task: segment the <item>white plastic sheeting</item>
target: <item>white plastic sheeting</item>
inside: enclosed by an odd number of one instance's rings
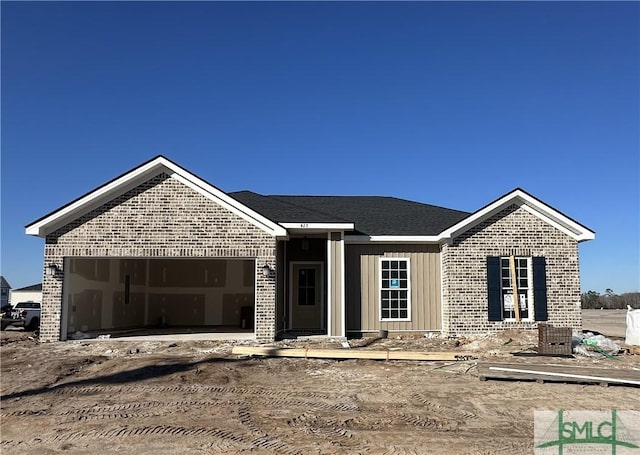
[[[626,337],[625,342],[629,345],[640,345],[640,309],[634,309],[630,306],[627,307],[626,324]]]

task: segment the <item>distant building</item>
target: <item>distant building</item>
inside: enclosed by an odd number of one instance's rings
[[[0,307],[4,307],[10,303],[10,293],[11,287],[4,277],[5,276],[0,276],[0,290],[1,294]]]
[[[42,283],[41,283],[17,289],[11,291],[11,296],[10,303],[14,305],[21,302],[29,302],[27,301],[40,302],[41,304],[42,298]]]

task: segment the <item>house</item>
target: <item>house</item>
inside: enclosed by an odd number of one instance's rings
[[[393,332],[437,332],[454,336],[516,328],[536,328],[540,321],[578,329],[581,325],[578,243],[595,237],[591,230],[519,188],[470,213],[388,197],[267,196],[245,191],[228,194],[160,155],[26,226],[26,233],[45,239],[41,338],[46,341],[65,340],[74,330],[115,333],[145,328],[233,333],[235,337],[269,341],[288,334],[322,334],[339,337],[387,330]]]
[[[10,296],[11,286],[4,277],[5,276],[0,276],[0,308],[4,308],[10,304]]]
[[[42,302],[42,283],[36,284],[12,290],[11,293],[11,301],[12,305],[22,302]]]

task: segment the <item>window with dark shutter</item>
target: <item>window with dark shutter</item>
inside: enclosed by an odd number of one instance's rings
[[[548,321],[547,295],[546,274],[546,261],[544,257],[532,257],[534,303],[534,313],[536,321]]]

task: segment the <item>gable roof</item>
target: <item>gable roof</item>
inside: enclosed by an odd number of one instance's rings
[[[0,276],[0,287],[4,288],[8,288],[11,289],[11,287],[10,285],[4,277],[5,276]]]
[[[43,237],[61,227],[156,176],[165,173],[206,197],[239,216],[255,226],[274,236],[287,236],[286,230],[277,224],[235,200],[219,189],[162,156],[158,156],[129,171],[26,226],[25,230],[27,234]]]
[[[309,196],[263,195],[248,191],[226,193],[162,156],[157,156],[26,226],[26,234],[43,237],[156,176],[165,173],[269,234],[279,238],[287,238],[289,232],[341,230],[347,233],[346,239],[352,242],[369,241],[392,242],[437,242],[448,241],[513,204],[523,208],[578,241],[590,240],[596,236],[594,232],[519,188],[504,195],[475,212],[471,213],[391,197],[373,196]]]
[[[229,194],[267,217],[282,224],[298,222],[321,223],[353,223],[355,227],[354,235],[379,236],[435,236],[448,227],[469,216],[469,213],[392,197],[370,196],[295,196],[275,195],[265,196],[246,191]]]
[[[528,193],[520,188],[517,188],[502,196],[478,210],[466,218],[455,224],[442,232],[441,236],[443,240],[450,240],[467,231],[473,227],[498,213],[508,207],[514,204],[523,208],[535,216],[565,233],[579,242],[594,239],[596,234],[593,231]]]
[[[38,283],[33,285],[24,287],[17,289],[12,290],[13,293],[23,291],[25,292],[30,291],[42,291],[42,283]]]

